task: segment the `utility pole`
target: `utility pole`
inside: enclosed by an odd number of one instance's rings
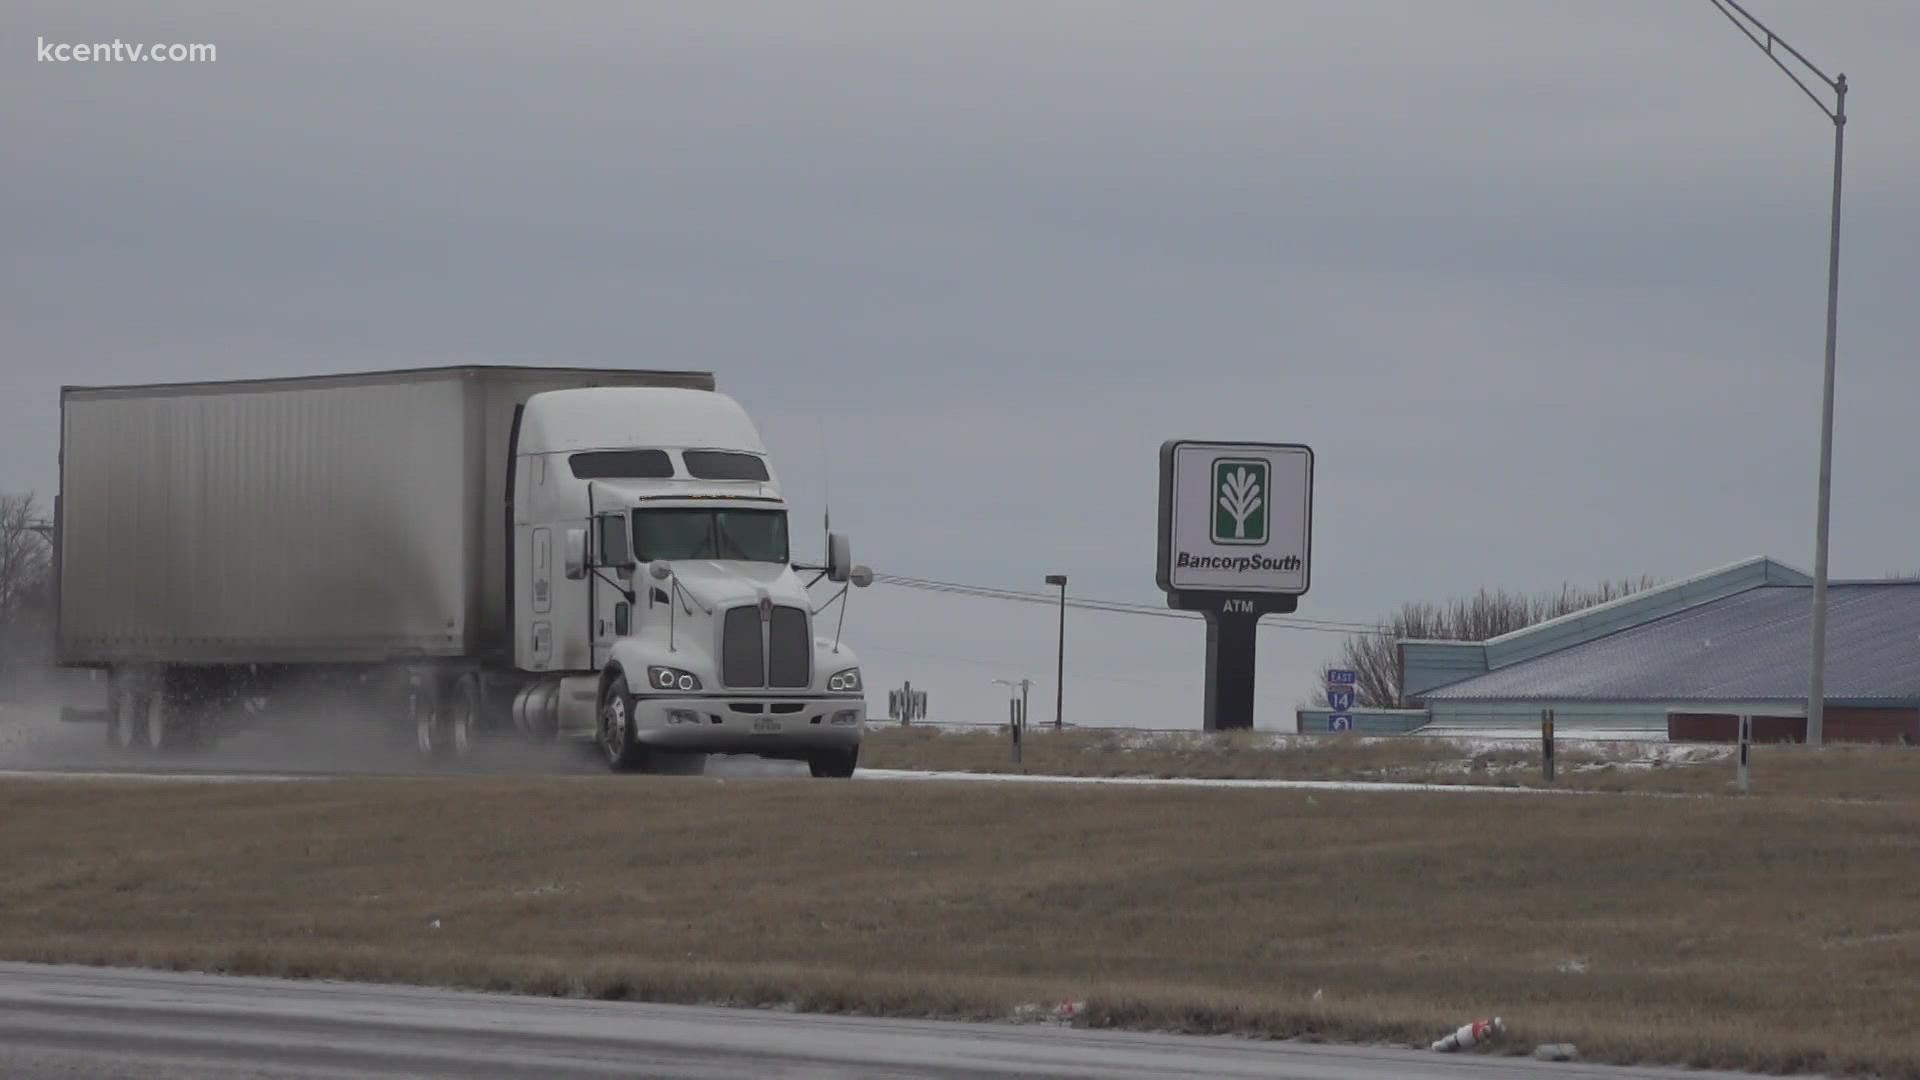
[[[1837,330],[1838,271],[1840,248],[1842,173],[1848,80],[1843,73],[1831,78],[1744,9],[1737,0],[1708,0],[1801,88],[1834,125],[1834,151],[1827,298],[1825,355],[1817,505],[1816,544],[1811,623],[1812,652],[1807,710],[1806,743],[1815,746],[1822,745],[1824,720],[1827,601],[1832,442]],[[1775,51],[1776,45],[1833,92],[1835,104],[1830,108]]]

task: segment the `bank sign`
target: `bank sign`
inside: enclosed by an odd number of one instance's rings
[[[1161,529],[1158,576],[1161,588],[1179,593],[1257,593],[1296,596],[1308,591],[1313,457],[1311,449],[1302,445],[1184,441],[1166,443],[1161,454]]]

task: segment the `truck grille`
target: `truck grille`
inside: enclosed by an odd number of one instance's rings
[[[757,609],[753,607],[738,607],[726,611],[723,627],[721,670],[723,684],[732,687],[765,687],[762,631]]]
[[[724,685],[733,688],[805,688],[811,683],[811,641],[808,614],[804,609],[790,606],[773,606],[767,621],[763,624],[757,606],[741,606],[726,611],[722,625],[721,658],[721,678]]]
[[[769,686],[782,688],[807,687],[810,681],[810,646],[807,613],[796,607],[780,606],[773,608],[769,624]]]

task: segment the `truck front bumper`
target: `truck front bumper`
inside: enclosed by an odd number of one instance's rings
[[[799,757],[816,750],[842,750],[860,745],[866,716],[864,699],[857,697],[755,697],[641,697],[634,701],[637,740],[644,745],[670,750],[697,753],[744,753],[772,757]]]

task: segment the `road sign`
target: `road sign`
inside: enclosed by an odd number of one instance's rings
[[[1352,670],[1340,669],[1328,669],[1326,673],[1326,683],[1330,686],[1351,686],[1357,683],[1356,673]]]
[[[888,691],[889,717],[906,724],[915,719],[925,719],[927,712],[927,692],[913,690],[909,681],[899,690]]]
[[[1328,721],[1328,731],[1333,732],[1352,731],[1352,716],[1344,714],[1336,713],[1329,716]]]
[[[1345,689],[1329,688],[1327,692],[1328,703],[1331,710],[1336,713],[1349,713],[1356,703],[1356,692],[1351,689]]]
[[[1160,446],[1156,581],[1172,609],[1204,611],[1207,628],[1206,678],[1202,726],[1206,731],[1253,727],[1257,626],[1262,615],[1294,612],[1309,587],[1313,457],[1310,447],[1293,444],[1169,440]]]
[[[1309,591],[1313,451],[1302,445],[1175,440],[1163,445],[1161,457],[1161,506],[1157,580],[1168,593],[1224,594],[1239,597],[1297,597]]]

